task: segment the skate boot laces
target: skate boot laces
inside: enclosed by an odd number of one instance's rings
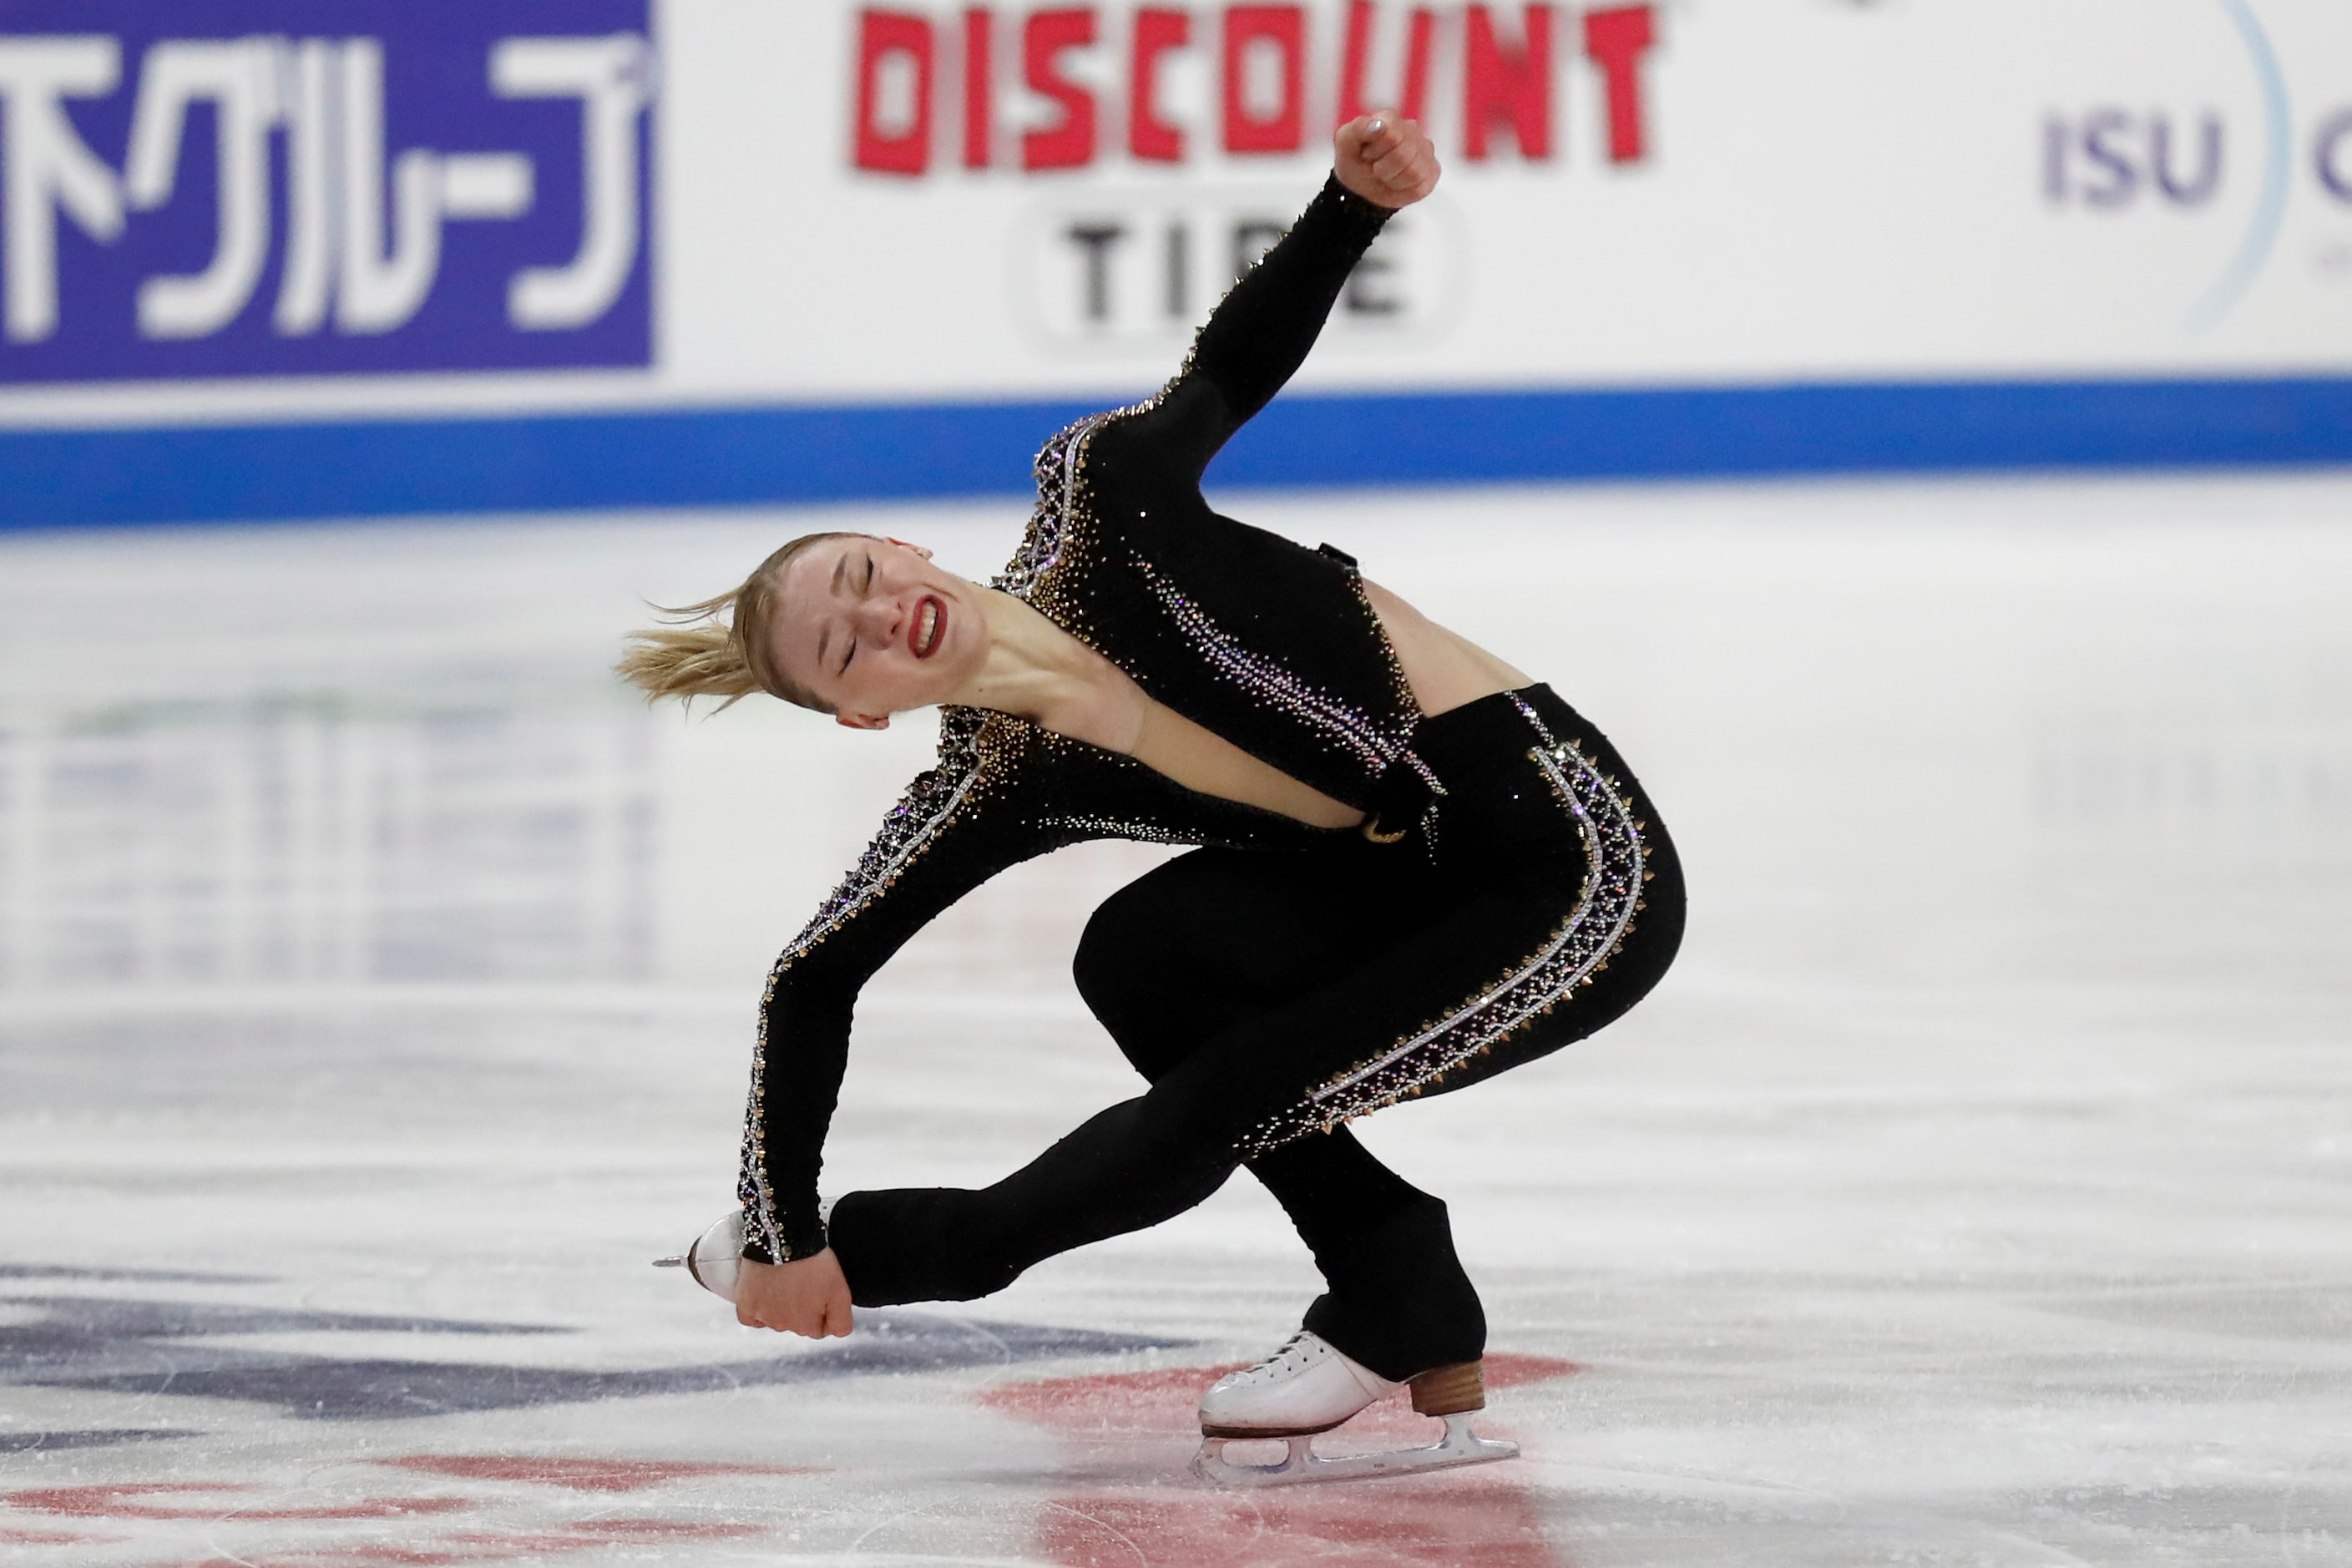
[[[1205,1435],[1233,1436],[1253,1434],[1277,1436],[1329,1429],[1402,1386],[1373,1373],[1312,1332],[1302,1330],[1264,1362],[1218,1379],[1202,1395],[1199,1410]]]
[[[1318,1362],[1337,1352],[1331,1345],[1308,1331],[1299,1330],[1291,1335],[1274,1352],[1254,1365],[1226,1375],[1220,1383],[1279,1382],[1303,1374]]]

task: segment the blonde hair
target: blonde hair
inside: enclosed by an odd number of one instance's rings
[[[775,551],[737,588],[705,600],[678,606],[651,605],[669,625],[628,633],[615,672],[646,693],[648,702],[674,697],[689,704],[698,696],[723,697],[719,711],[757,690],[799,706],[828,713],[832,709],[803,687],[788,679],[774,664],[769,635],[783,568],[804,549],[826,540],[859,536],[841,530],[799,536]]]

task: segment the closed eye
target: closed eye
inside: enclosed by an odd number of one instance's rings
[[[870,591],[876,572],[875,561],[869,551],[865,562],[866,570],[859,590],[861,594]],[[857,644],[854,635],[836,674],[845,673],[857,650]]]

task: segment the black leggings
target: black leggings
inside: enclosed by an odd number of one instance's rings
[[[1454,1256],[1444,1205],[1381,1165],[1341,1124],[1402,1098],[1458,1089],[1567,1045],[1621,1016],[1657,983],[1679,945],[1684,913],[1680,872],[1670,840],[1612,747],[1545,687],[1490,697],[1425,721],[1383,788],[1375,821],[1307,855],[1199,849],[1156,869],[1108,900],[1089,923],[1074,964],[1080,993],[1151,1088],[1091,1119],[1022,1169],[989,1188],[875,1190],[845,1195],[831,1215],[831,1242],[861,1306],[992,1294],[1045,1257],[1165,1220],[1203,1201],[1244,1162],[1290,1214],[1330,1288],[1308,1311],[1306,1325],[1383,1375],[1398,1378],[1481,1354],[1485,1329],[1476,1297]]]

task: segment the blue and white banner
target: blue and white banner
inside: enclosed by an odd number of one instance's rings
[[[0,381],[19,383],[648,363],[652,347],[646,149],[653,73],[646,0],[471,0],[464,5],[387,0],[45,0],[0,4]]]
[[[1150,391],[1180,362],[1192,330],[1320,183],[1332,126],[1361,108],[1401,105],[1430,127],[1447,171],[1435,198],[1398,216],[1359,269],[1307,370],[1216,472],[1265,484],[2086,465],[2352,462],[2352,8],[2338,0],[0,0],[0,523],[741,501],[1018,490],[1029,451],[1059,417]]]

